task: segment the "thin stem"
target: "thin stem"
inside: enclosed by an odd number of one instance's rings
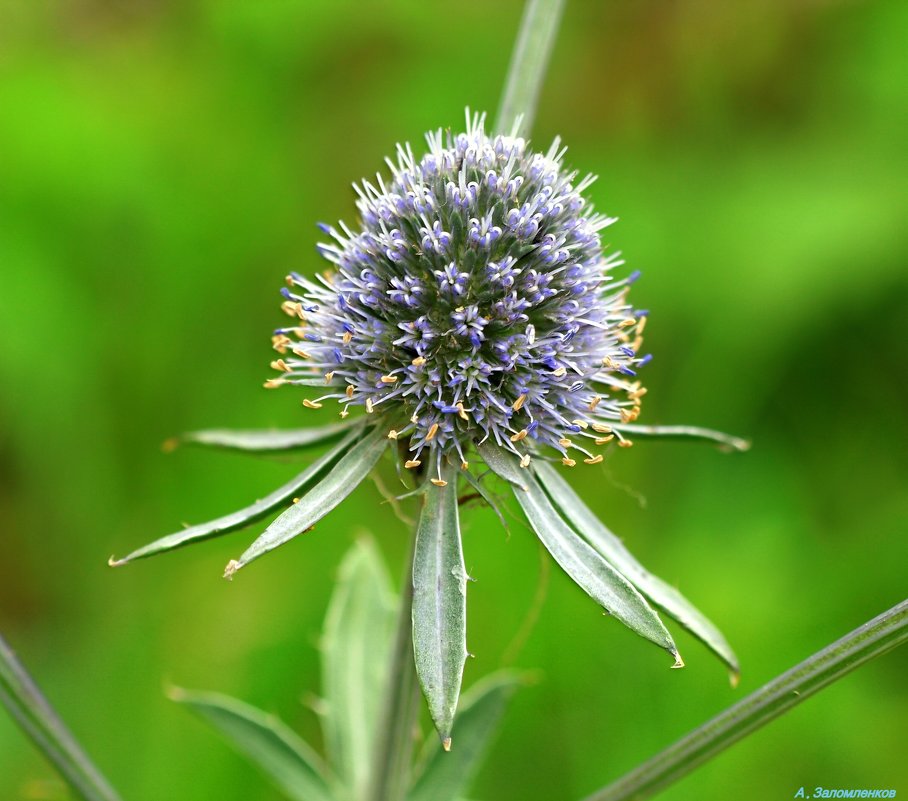
[[[794,707],[808,697],[866,662],[891,650],[908,640],[908,601],[904,601],[817,653],[723,712],[620,779],[589,796],[585,801],[639,801],[648,798],[693,770],[748,734]]]
[[[564,0],[527,0],[517,39],[510,63],[504,92],[501,99],[496,119],[495,130],[501,133],[510,132],[522,115],[521,129],[525,134],[531,130],[541,85],[564,6]]]
[[[414,742],[414,733],[419,711],[419,688],[415,667],[412,637],[413,559],[416,531],[414,526],[401,594],[396,634],[389,666],[388,681],[369,793],[367,797],[368,801],[403,801],[409,786],[411,761]]]
[[[35,684],[4,639],[0,635],[0,703],[6,706],[13,718],[54,766],[78,796],[86,801],[120,801],[119,796],[89,759]]]

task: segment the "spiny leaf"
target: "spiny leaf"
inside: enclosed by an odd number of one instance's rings
[[[269,453],[293,450],[330,442],[338,439],[354,425],[359,425],[355,423],[341,423],[318,427],[284,430],[239,430],[213,429],[186,433],[179,438],[179,442],[196,445],[258,453]]]
[[[119,796],[97,769],[42,694],[4,639],[0,636],[0,702],[69,785],[76,796],[84,801],[119,801]]]
[[[231,561],[225,571],[225,577],[231,578],[234,573],[255,559],[287,542],[312,526],[332,510],[362,482],[378,461],[389,443],[384,428],[376,427],[361,435],[357,432],[357,440],[350,447],[346,438],[342,444],[347,452],[316,485],[270,524],[238,560]]]
[[[289,503],[339,459],[342,455],[361,435],[361,427],[357,426],[337,445],[314,462],[289,482],[260,500],[245,508],[208,522],[191,526],[157,540],[120,559],[111,558],[109,564],[116,567],[134,561],[243,528]]]
[[[327,752],[333,769],[354,799],[363,797],[373,763],[382,695],[386,689],[388,662],[396,617],[396,606],[384,564],[372,540],[361,540],[352,547],[342,562],[328,611],[322,648],[322,679],[326,705],[323,722]]]
[[[413,569],[413,641],[416,669],[433,720],[446,750],[450,748],[452,727],[461,685],[464,664],[467,656],[466,641],[466,592],[467,576],[462,553],[457,501],[457,467],[444,464],[440,476],[449,483],[445,487],[431,486],[426,490],[425,501],[417,529]]]
[[[534,467],[541,484],[552,500],[576,531],[616,569],[629,579],[640,592],[697,637],[728,665],[735,676],[739,669],[736,656],[719,630],[677,590],[647,571],[634,557],[619,538],[606,528],[603,524],[552,466],[540,463]]]
[[[509,699],[519,682],[518,676],[503,672],[488,676],[464,694],[452,734],[456,737],[456,745],[449,754],[436,744],[430,751],[420,774],[407,796],[407,801],[456,801],[462,792],[467,790],[487,752]]]
[[[563,521],[534,476],[528,476],[528,492],[514,491],[515,495],[535,532],[556,561],[574,581],[605,609],[638,634],[665,649],[675,658],[675,667],[683,666],[675,644],[656,613],[626,578],[612,566]]]
[[[318,755],[297,735],[277,718],[231,697],[216,693],[188,691],[173,687],[168,694],[171,699],[185,705],[222,734],[236,749],[262,770],[287,797],[299,801],[333,801],[334,797],[329,779]]]
[[[623,433],[644,437],[654,437],[678,439],[694,439],[714,442],[726,450],[747,451],[751,446],[750,441],[720,432],[700,427],[678,425],[670,426],[655,426],[635,424],[613,424],[613,428]]]

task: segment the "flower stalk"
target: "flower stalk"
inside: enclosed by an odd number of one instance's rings
[[[908,640],[908,599],[892,608],[820,651],[729,708],[620,779],[587,797],[584,801],[639,801],[651,797],[738,741],[861,665],[892,650]]]
[[[517,39],[511,60],[505,87],[496,117],[494,130],[501,132],[510,131],[522,118],[522,133],[527,134],[532,127],[541,86],[564,7],[564,0],[527,0]]]

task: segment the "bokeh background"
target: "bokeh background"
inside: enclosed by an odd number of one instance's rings
[[[318,725],[305,703],[318,689],[317,638],[337,565],[356,535],[371,531],[398,577],[408,535],[370,484],[314,530],[225,583],[220,570],[257,532],[240,533],[113,572],[105,561],[189,521],[199,522],[252,500],[297,471],[291,464],[192,450],[165,456],[159,444],[177,432],[200,427],[302,425],[298,395],[263,391],[285,272],[318,270],[315,221],[353,218],[351,182],[378,169],[399,138],[418,143],[427,128],[461,124],[464,106],[495,111],[520,13],[520,2],[205,1],[0,0],[0,627],[125,799],[276,799],[259,775],[161,691],[169,683],[230,693],[278,713],[316,743]],[[634,288],[635,304],[651,309],[645,421],[707,424],[754,438],[750,454],[730,456],[694,444],[642,443],[570,478],[650,569],[676,584],[721,626],[743,660],[742,686],[733,692],[719,663],[682,632],[677,636],[688,667],[672,672],[665,656],[613,623],[553,566],[545,606],[513,664],[532,670],[536,681],[515,698],[499,741],[470,795],[491,801],[555,801],[578,798],[615,777],[763,682],[904,597],[908,559],[908,368],[906,32],[908,7],[902,0],[569,3],[532,136],[543,146],[560,133],[575,167],[602,176],[590,192],[599,208],[622,218],[607,237],[645,277]],[[907,788],[905,653],[890,654],[841,682],[667,791],[664,798],[784,799],[804,786]],[[468,685],[508,661],[540,580],[539,547],[517,522],[506,535],[489,511],[465,514],[470,591]],[[0,798],[52,800],[67,797],[53,774],[5,715],[0,714]]]

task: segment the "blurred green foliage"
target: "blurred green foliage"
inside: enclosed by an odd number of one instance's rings
[[[276,798],[254,770],[162,694],[166,682],[229,693],[282,715],[313,741],[318,727],[305,702],[318,683],[315,646],[336,565],[357,532],[371,530],[399,576],[407,535],[374,486],[366,486],[321,525],[227,584],[220,570],[256,533],[239,534],[113,572],[105,561],[187,520],[198,521],[248,502],[294,473],[293,465],[190,450],[164,456],[159,443],[176,432],[199,427],[297,425],[306,420],[293,391],[262,391],[285,272],[318,270],[315,221],[354,217],[350,182],[375,171],[398,138],[419,143],[423,130],[461,123],[464,106],[494,111],[520,13],[520,2],[241,0],[0,0],[0,530],[0,627],[113,783],[131,800]],[[547,601],[516,665],[538,669],[539,684],[519,693],[473,796],[498,801],[561,801],[592,791],[777,673],[901,599],[905,590],[908,453],[908,282],[906,60],[907,5],[902,0],[630,3],[570,2],[540,106],[534,141],[564,136],[572,164],[602,176],[591,192],[598,207],[622,218],[607,236],[645,276],[634,288],[635,304],[649,308],[646,422],[691,422],[751,436],[756,444],[746,456],[726,456],[696,445],[642,443],[570,478],[648,567],[673,582],[720,625],[742,658],[742,687],[732,692],[716,660],[683,633],[684,671],[610,620],[553,566]],[[790,798],[801,785],[908,788],[904,756],[907,653],[896,653],[862,670],[681,782],[665,799],[734,797],[743,801]],[[520,522],[505,534],[492,513],[478,509],[463,516],[470,589],[468,685],[499,666],[531,605],[540,572],[539,548]],[[4,715],[0,715],[0,797],[14,800],[64,797],[50,770]]]

